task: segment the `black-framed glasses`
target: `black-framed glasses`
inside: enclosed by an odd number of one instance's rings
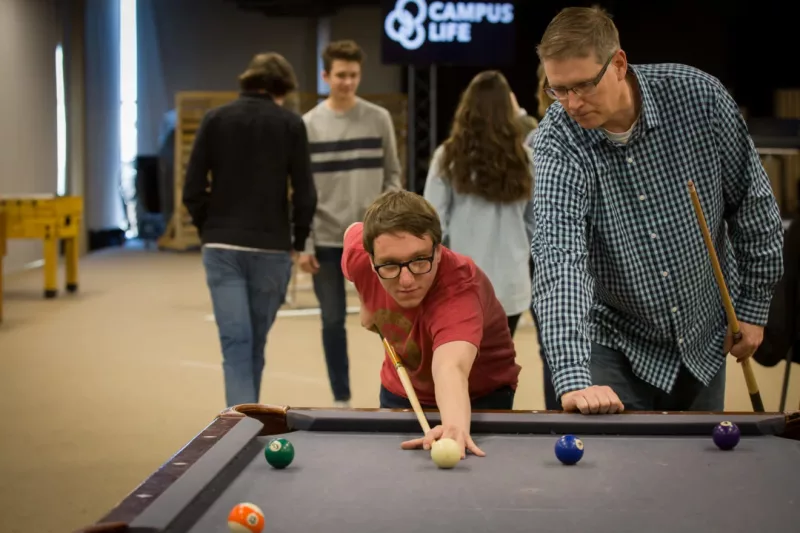
[[[436,247],[434,247],[431,255],[427,257],[422,257],[399,263],[386,263],[379,265],[373,265],[373,268],[382,279],[394,279],[398,277],[405,266],[413,275],[420,275],[429,273],[432,269]]]
[[[549,85],[549,81],[545,80],[545,91],[552,99],[563,100],[567,99],[570,91],[574,92],[578,96],[590,96],[596,92],[598,85],[604,76],[616,52],[607,59],[599,74],[594,79],[577,84],[571,87],[562,87],[564,86],[553,87]]]

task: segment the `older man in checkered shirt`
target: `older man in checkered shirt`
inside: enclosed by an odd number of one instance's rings
[[[692,67],[677,64],[629,65],[612,20],[599,8],[567,8],[551,21],[537,50],[547,77],[547,91],[554,99],[533,141],[536,175],[532,253],[534,264],[533,298],[556,391],[564,409],[586,413],[612,413],[626,410],[724,410],[726,353],[741,361],[751,356],[761,342],[773,291],[783,273],[781,219],[770,185],[735,103],[719,80]],[[744,337],[734,345],[718,288],[687,189],[689,179],[695,183]]]

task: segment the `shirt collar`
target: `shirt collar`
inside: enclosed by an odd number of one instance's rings
[[[642,101],[640,121],[648,131],[660,125],[661,121],[659,112],[653,94],[652,86],[644,73],[637,66],[629,65],[630,69],[637,80]]]
[[[630,72],[636,79],[642,103],[641,108],[636,127],[632,135],[632,139],[659,126],[661,123],[659,112],[655,101],[650,83],[646,76],[637,66],[629,64],[628,68]],[[591,141],[596,144],[601,141],[606,141],[609,139],[600,128],[586,131]]]

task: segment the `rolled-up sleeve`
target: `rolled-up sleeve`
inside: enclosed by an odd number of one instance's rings
[[[542,142],[540,137],[534,149],[536,176],[533,205],[532,244],[531,248],[534,265],[533,288],[533,302],[538,320],[544,349],[553,377],[553,383],[558,397],[568,392],[591,386],[590,359],[591,345],[585,333],[585,321],[592,301],[593,281],[587,269],[588,253],[586,234],[590,192],[582,170],[577,165]]]

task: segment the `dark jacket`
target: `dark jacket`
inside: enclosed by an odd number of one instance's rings
[[[784,266],[784,274],[776,289],[771,305],[762,343],[753,356],[755,361],[762,365],[770,367],[785,359],[793,345],[797,347],[800,340],[800,267],[800,216],[796,216],[785,233],[783,254]],[[797,350],[792,353],[792,359],[800,364],[800,354]]]
[[[269,96],[258,94],[242,94],[237,100],[208,111],[201,122],[187,167],[183,197],[183,202],[200,234],[202,242],[234,245],[262,249],[303,251],[316,208],[317,197],[310,166],[309,148],[305,124],[300,116],[278,105]]]

